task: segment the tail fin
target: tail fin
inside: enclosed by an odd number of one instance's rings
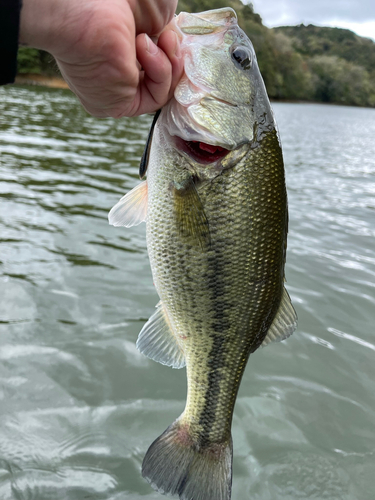
[[[225,443],[216,443],[205,446],[198,446],[192,439],[185,425],[177,419],[159,438],[152,443],[145,456],[142,467],[142,475],[151,485],[155,489],[164,494],[178,494],[181,500],[230,500],[231,496],[232,472],[232,441],[231,437]]]

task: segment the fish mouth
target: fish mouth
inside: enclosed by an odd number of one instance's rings
[[[218,145],[214,145],[200,141],[192,140],[193,141],[188,141],[176,136],[174,137],[176,147],[195,161],[201,164],[208,164],[213,163],[224,158],[231,151],[225,148]]]

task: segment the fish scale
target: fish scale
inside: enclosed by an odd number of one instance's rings
[[[273,131],[241,162],[208,183],[201,185],[198,190],[210,227],[211,247],[208,252],[200,252],[193,246],[185,245],[179,236],[173,211],[173,199],[170,195],[170,182],[176,175],[176,159],[171,155],[163,160],[163,166],[156,155],[149,164],[149,188],[147,234],[148,250],[156,287],[176,329],[176,334],[183,339],[183,348],[186,359],[188,381],[193,380],[188,389],[188,401],[182,418],[189,421],[193,435],[207,436],[207,440],[226,440],[229,432],[235,399],[248,354],[261,344],[280,302],[284,262],[284,244],[286,236],[286,196],[282,158],[276,132]],[[252,170],[254,164],[262,169],[261,174]],[[217,349],[223,338],[224,351]],[[221,386],[228,383],[228,391],[222,391]],[[160,132],[155,130],[155,143]],[[264,321],[264,311],[269,311]]]

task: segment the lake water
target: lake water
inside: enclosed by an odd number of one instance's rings
[[[140,466],[148,446],[183,410],[186,393],[185,370],[173,370],[147,359],[136,350],[135,341],[143,324],[153,312],[158,299],[152,281],[146,249],[144,224],[130,229],[109,227],[106,214],[122,195],[138,183],[138,166],[151,118],[97,120],[87,115],[68,91],[35,88],[8,87],[0,89],[0,500],[162,500],[141,477]],[[289,197],[290,223],[286,276],[288,288],[299,317],[299,328],[289,340],[255,352],[248,362],[235,410],[233,425],[234,457],[233,500],[372,500],[375,493],[375,109],[299,104],[274,104],[283,145]]]

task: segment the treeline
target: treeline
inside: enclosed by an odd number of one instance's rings
[[[302,98],[306,99],[363,106],[375,107],[375,43],[370,39],[360,37],[351,31],[345,29],[298,25],[293,27],[280,27],[272,30],[276,37],[286,37],[293,51],[299,56],[305,77],[301,88]]]
[[[360,37],[349,30],[302,25],[269,29],[263,25],[261,17],[255,12],[252,4],[245,5],[239,0],[179,0],[178,11],[197,12],[231,6],[237,12],[239,24],[248,35],[254,46],[261,71],[270,97],[277,100],[299,100],[325,102],[352,105],[375,107],[375,44],[372,40]],[[50,55],[34,49],[21,48],[19,56],[19,73],[31,73],[56,74],[57,68]]]
[[[59,71],[57,65],[53,57],[48,53],[44,51],[32,48],[23,47],[19,47],[18,54],[18,62],[17,60],[19,74],[30,74],[54,76],[59,76]]]

